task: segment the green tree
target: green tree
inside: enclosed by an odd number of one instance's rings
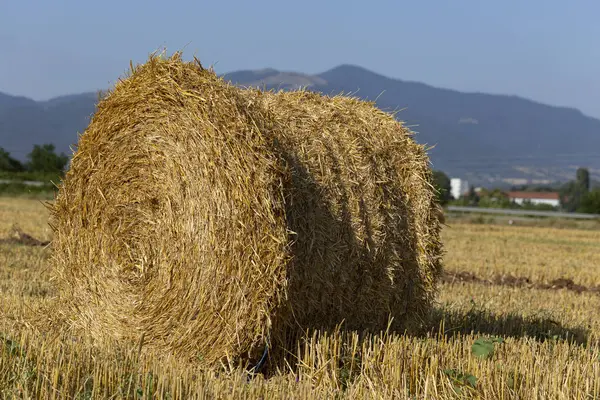
[[[466,198],[469,206],[478,206],[480,198],[476,191],[474,186],[471,186],[467,195]]]
[[[11,157],[9,153],[4,148],[0,147],[0,171],[11,172],[20,172],[24,171],[24,167],[21,162]]]
[[[485,208],[514,208],[514,204],[511,202],[506,193],[499,189],[488,190],[484,189],[479,193],[479,199],[478,206]]]
[[[570,212],[576,211],[580,208],[583,197],[589,192],[590,184],[590,180],[589,171],[585,168],[578,168],[575,181],[570,181],[561,188],[560,193],[561,206],[565,211]]]
[[[434,170],[433,173],[434,187],[436,188],[438,195],[438,200],[441,205],[446,205],[451,199],[451,187],[450,178],[443,172],[438,170]]]
[[[59,156],[55,152],[55,146],[52,144],[46,144],[42,145],[35,145],[33,150],[28,156],[29,161],[28,165],[28,169],[33,172],[54,173],[61,173],[65,168],[68,162],[68,157],[62,152]]]
[[[560,193],[560,197],[561,205],[564,210],[568,212],[574,212],[580,207],[581,201],[586,192],[585,187],[579,182],[575,181],[571,181],[566,184],[561,188]]]
[[[578,168],[576,174],[576,179],[579,184],[584,190],[586,192],[588,192],[590,188],[590,177],[589,172],[587,168]]]
[[[581,200],[580,205],[577,211],[585,213],[600,214],[600,188],[598,188],[588,192],[583,196]]]

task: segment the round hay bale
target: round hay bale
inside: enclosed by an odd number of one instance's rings
[[[54,231],[52,264],[60,294],[59,308],[74,329],[98,341],[111,340],[143,341],[143,349],[167,353],[212,364],[229,357],[247,359],[257,354],[267,337],[285,347],[299,330],[328,328],[344,322],[346,329],[384,330],[391,315],[397,328],[409,327],[429,309],[441,267],[438,212],[426,152],[392,116],[376,109],[373,104],[345,97],[327,97],[307,92],[271,93],[236,88],[195,63],[184,63],[178,53],[169,59],[152,56],[146,64],[137,67],[99,102],[95,115],[80,141],[53,207],[51,221]]]
[[[354,98],[339,96],[329,97],[306,91],[267,93],[248,91],[242,94],[262,104],[273,124],[275,151],[284,161],[287,171],[283,179],[287,227],[293,232],[291,258],[287,274],[287,310],[293,317],[285,315],[283,321],[313,327],[333,327],[343,319],[345,328],[356,330],[384,330],[392,315],[396,321],[395,329],[407,328],[427,312],[435,294],[436,282],[441,270],[440,218],[441,214],[431,182],[432,177],[425,149],[414,141],[411,133],[389,114],[377,109],[374,104]]]

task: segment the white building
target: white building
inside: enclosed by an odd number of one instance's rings
[[[555,192],[522,192],[517,191],[513,192],[508,192],[508,196],[511,201],[517,204],[521,205],[526,202],[533,204],[546,204],[551,206],[556,207],[560,206],[560,198],[559,193]]]
[[[470,192],[470,187],[468,181],[458,178],[452,178],[450,183],[451,185],[451,194],[454,199],[458,199],[464,195],[468,194],[469,190]]]

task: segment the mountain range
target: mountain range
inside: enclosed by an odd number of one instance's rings
[[[600,172],[600,120],[585,115],[576,109],[546,105],[519,97],[479,93],[467,93],[435,87],[421,83],[393,79],[354,65],[342,65],[317,75],[278,71],[273,69],[240,71],[224,74],[225,79],[239,86],[253,86],[269,89],[294,90],[302,88],[330,95],[342,93],[373,101],[383,110],[395,113],[396,117],[415,132],[415,140],[432,147],[429,151],[433,168],[443,170],[450,176],[464,178],[475,184],[498,185],[533,183],[541,184],[574,179],[577,167],[588,167],[592,177],[598,179]],[[59,151],[71,154],[70,147],[76,143],[78,134],[84,131],[95,109],[98,93],[86,93],[63,96],[40,102],[25,98],[0,93],[0,146],[11,152],[15,158],[24,159],[34,144],[54,143]]]

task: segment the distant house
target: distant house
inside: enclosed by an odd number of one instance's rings
[[[470,190],[470,187],[468,181],[458,178],[452,178],[450,184],[451,182],[451,194],[454,199],[459,199],[464,195],[468,194]]]
[[[556,207],[560,206],[560,198],[559,193],[555,192],[531,192],[517,191],[507,192],[509,200],[515,203],[521,205],[528,202],[535,205],[544,204]]]

